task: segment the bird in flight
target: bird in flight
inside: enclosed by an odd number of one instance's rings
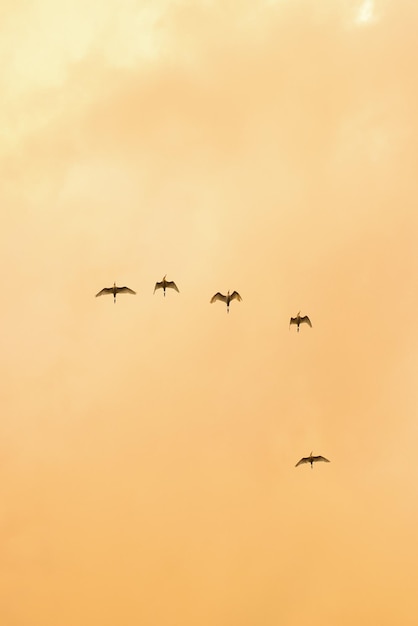
[[[312,450],[310,454],[308,457],[304,457],[299,460],[295,466],[296,467],[302,464],[306,463],[310,463],[311,465],[311,470],[313,467],[313,463],[316,462],[322,461],[323,462],[330,462],[329,460],[322,456],[312,456]]]
[[[125,286],[121,287],[117,287],[115,282],[113,286],[114,287],[104,288],[98,292],[95,297],[96,297],[108,294],[113,294],[114,298],[114,304],[116,301],[116,294],[119,293],[125,293],[136,294],[136,292],[129,288]]]
[[[300,311],[299,311],[296,317],[292,317],[290,318],[289,329],[292,324],[296,324],[297,326],[297,332],[299,332],[299,327],[301,323],[307,323],[312,328],[312,324],[308,316],[300,316]]]
[[[235,299],[239,301],[243,300],[242,299],[240,295],[237,291],[233,291],[231,295],[228,291],[226,296],[218,292],[211,298],[210,303],[214,303],[215,301],[219,300],[226,303],[227,307],[227,311],[229,314],[229,306],[231,301]]]
[[[160,282],[156,282],[154,290],[154,295],[156,290],[162,288],[164,292],[164,296],[165,298],[165,293],[167,288],[171,288],[178,292],[179,292],[179,290],[176,285],[174,281],[167,281],[166,278],[166,274]]]

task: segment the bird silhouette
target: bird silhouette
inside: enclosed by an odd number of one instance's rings
[[[178,292],[179,292],[179,290],[176,285],[174,281],[167,281],[166,278],[166,274],[160,282],[156,282],[154,290],[154,295],[156,290],[162,288],[164,292],[164,296],[165,298],[165,293],[167,288],[171,288]]]
[[[297,326],[297,332],[299,332],[299,328],[300,324],[305,323],[307,323],[312,328],[312,324],[308,316],[300,316],[300,311],[299,311],[296,317],[292,317],[290,318],[289,329],[292,324],[296,324]]]
[[[312,456],[312,450],[310,454],[308,457],[304,457],[299,460],[295,466],[296,467],[302,464],[306,463],[310,463],[311,465],[311,470],[313,467],[313,463],[316,462],[320,462],[320,461],[329,463],[330,461],[324,457],[319,455],[320,456]]]
[[[116,303],[116,297],[117,293],[125,293],[136,294],[136,292],[129,288],[125,286],[121,287],[117,287],[115,282],[113,286],[114,287],[104,288],[98,292],[95,297],[96,297],[108,294],[113,294],[114,298],[114,303]]]
[[[227,313],[229,313],[229,306],[231,301],[235,299],[239,301],[243,300],[242,299],[240,295],[237,291],[233,291],[231,295],[229,291],[228,291],[226,296],[218,292],[211,298],[210,303],[214,303],[215,301],[219,300],[226,303],[227,307]]]

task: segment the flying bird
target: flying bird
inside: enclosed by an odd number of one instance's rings
[[[310,463],[311,465],[311,470],[313,467],[313,463],[316,462],[322,461],[323,462],[330,462],[329,460],[322,456],[313,456],[311,450],[310,456],[306,457],[300,459],[295,466],[296,467],[302,464],[306,463]]]
[[[164,296],[165,298],[165,293],[167,288],[171,288],[178,292],[179,292],[179,290],[176,285],[174,281],[167,281],[166,278],[166,274],[160,282],[156,282],[154,290],[154,295],[156,290],[162,288],[164,292]]]
[[[299,327],[301,323],[307,323],[312,328],[312,324],[308,316],[300,316],[300,311],[299,311],[296,317],[291,317],[290,320],[289,329],[292,324],[296,324],[297,326],[297,332],[299,332]]]
[[[119,293],[125,293],[136,294],[136,292],[125,286],[121,287],[117,287],[115,282],[113,286],[114,287],[104,288],[98,292],[95,297],[96,297],[108,294],[113,294],[114,298],[114,304],[116,301],[116,294]]]
[[[240,295],[237,291],[233,291],[231,295],[228,291],[226,296],[218,292],[211,298],[210,303],[214,303],[215,301],[219,300],[226,303],[227,307],[227,311],[229,314],[229,306],[231,301],[235,299],[239,301],[243,300],[242,299]]]

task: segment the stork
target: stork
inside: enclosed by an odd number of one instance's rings
[[[290,318],[289,329],[292,324],[296,324],[297,326],[297,332],[299,332],[299,328],[300,324],[305,323],[307,323],[312,328],[312,324],[308,316],[300,316],[300,311],[299,311],[296,317],[292,317]]]
[[[313,463],[316,462],[320,462],[320,461],[329,463],[330,461],[324,457],[320,455],[318,456],[313,456],[312,451],[308,457],[304,457],[299,460],[295,466],[296,467],[302,464],[306,463],[310,463],[311,465],[311,470],[313,467]]]
[[[230,295],[230,292],[228,291],[226,296],[219,292],[218,292],[211,298],[210,303],[214,303],[215,301],[219,300],[226,303],[227,307],[227,313],[229,313],[229,306],[231,301],[235,299],[239,301],[243,300],[242,299],[240,295],[237,291],[233,291]]]
[[[108,294],[113,294],[114,298],[114,303],[116,303],[116,297],[117,293],[125,293],[136,294],[136,292],[129,288],[125,286],[121,287],[117,287],[115,282],[113,286],[114,287],[104,288],[98,292],[95,297],[96,297]]]
[[[179,292],[179,290],[176,285],[174,281],[167,281],[166,278],[166,274],[160,282],[156,282],[154,290],[154,295],[156,290],[162,288],[164,292],[164,296],[165,298],[165,293],[167,288],[171,288],[178,292]]]

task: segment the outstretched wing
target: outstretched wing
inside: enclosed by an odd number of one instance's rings
[[[174,281],[166,281],[166,288],[171,288],[178,292],[179,292],[179,290],[176,285]]]
[[[117,289],[116,289],[118,293],[128,293],[136,295],[136,292],[129,288],[125,286],[121,287],[117,287]]]
[[[243,300],[242,299],[240,295],[237,291],[234,291],[230,296],[230,301],[237,299],[239,301]]]
[[[324,462],[330,462],[329,460],[322,456],[315,456],[311,459],[315,462],[321,461]]]
[[[308,316],[305,316],[300,318],[300,323],[307,323],[311,328],[312,326],[312,324]]]
[[[160,282],[156,282],[154,290],[154,294],[156,290],[163,287],[163,283],[162,281]]]
[[[297,318],[290,317],[292,318],[290,318],[289,329],[292,324],[297,324]]]
[[[227,302],[227,297],[219,292],[218,292],[211,298],[210,303],[214,303],[215,301],[219,300],[223,302]]]
[[[310,458],[308,457],[304,457],[299,460],[295,466],[296,467],[302,464],[310,462]]]
[[[113,288],[104,288],[96,294],[95,297],[101,296],[106,294],[110,294],[113,293]]]

